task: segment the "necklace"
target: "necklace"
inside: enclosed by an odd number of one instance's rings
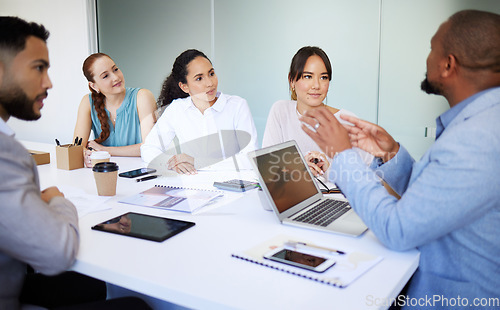
[[[296,112],[298,116],[299,117],[303,116],[303,114],[299,112],[298,106],[298,102],[296,105]],[[321,105],[322,106],[326,106],[323,102]]]

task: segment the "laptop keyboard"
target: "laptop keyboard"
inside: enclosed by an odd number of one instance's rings
[[[351,209],[348,202],[329,199],[325,199],[319,204],[303,214],[292,220],[301,222],[325,227],[341,216],[347,212]]]

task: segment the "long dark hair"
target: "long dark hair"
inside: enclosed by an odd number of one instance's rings
[[[190,95],[186,93],[178,86],[179,82],[183,83],[187,83],[186,77],[188,72],[187,71],[187,67],[190,62],[194,59],[198,57],[203,57],[210,61],[210,59],[202,52],[198,50],[194,49],[190,49],[181,53],[175,60],[170,75],[164,80],[159,98],[157,103],[158,107],[163,107],[168,105],[174,100],[180,98],[185,98]]]
[[[329,80],[331,81],[332,75],[332,69],[330,61],[327,55],[321,48],[314,46],[306,46],[299,49],[292,59],[288,76],[289,84],[294,81],[298,81],[302,77],[305,65],[309,57],[316,55],[320,57],[323,61],[327,70]],[[291,90],[291,100],[297,100],[296,94],[294,90]]]
[[[90,89],[94,107],[101,125],[101,132],[99,137],[94,142],[101,143],[108,138],[110,134],[109,119],[105,109],[105,96],[101,93],[96,92],[89,84],[89,89]],[[102,53],[94,53],[87,57],[83,64],[82,70],[84,75],[88,81],[93,83],[95,82],[94,77],[91,70],[96,60],[102,57],[107,57],[111,59],[111,57],[106,54]]]

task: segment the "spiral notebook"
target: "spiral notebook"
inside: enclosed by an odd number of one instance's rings
[[[278,247],[282,246],[287,242],[302,242],[310,245],[314,245],[313,243],[290,236],[279,235],[263,243],[257,245],[247,250],[232,254],[232,257],[284,272],[310,280],[341,288],[345,288],[368,271],[382,260],[384,257],[358,251],[346,251],[342,249],[346,254],[335,256],[336,264],[323,273],[319,273],[288,265],[263,258],[266,253]]]
[[[216,201],[218,198],[223,196],[223,193],[219,191],[206,190],[180,187],[175,187],[159,185],[155,185],[154,187],[135,195],[126,198],[119,201],[121,203],[131,204],[157,208],[168,210],[192,213],[203,207]]]

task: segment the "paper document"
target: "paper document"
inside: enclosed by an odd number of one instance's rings
[[[119,202],[124,203],[159,208],[168,210],[192,213],[200,208],[213,202],[219,197],[223,196],[223,192],[206,190],[156,185],[156,186],[138,194],[126,198],[119,201]]]
[[[112,197],[93,195],[87,194],[84,190],[70,186],[64,185],[62,186],[58,186],[59,190],[65,195],[65,198],[72,202],[75,206],[78,212],[78,217],[81,218],[86,215],[90,213],[106,210],[112,208],[105,203]]]

